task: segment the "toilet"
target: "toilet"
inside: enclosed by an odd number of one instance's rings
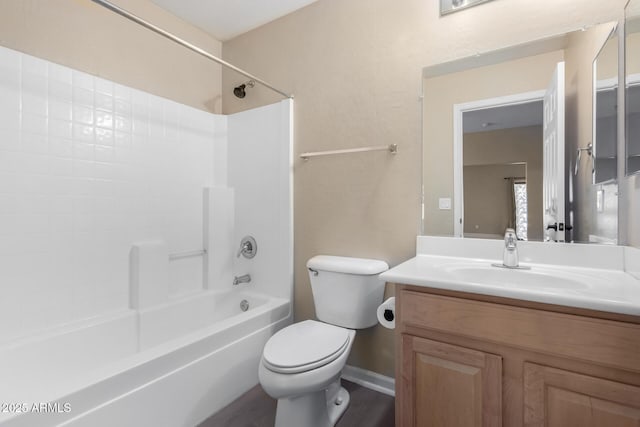
[[[306,320],[289,326],[274,334],[265,345],[259,368],[259,380],[266,393],[278,400],[275,427],[333,427],[349,405],[349,394],[340,384],[340,377],[350,352],[357,329],[369,328],[377,324],[376,309],[383,299],[384,284],[377,276],[388,269],[387,263],[379,260],[320,255],[312,258],[307,262],[316,313],[318,320]]]

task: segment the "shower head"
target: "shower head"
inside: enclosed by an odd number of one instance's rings
[[[234,95],[238,98],[244,98],[246,95],[245,89],[246,85],[244,84],[241,85],[236,87],[233,90]]]
[[[256,85],[254,80],[250,80],[250,81],[244,83],[238,86],[233,89],[233,92],[236,97],[241,99],[245,97],[246,96],[246,92],[245,90],[247,87],[252,88]]]

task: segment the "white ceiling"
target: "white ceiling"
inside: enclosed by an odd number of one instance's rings
[[[204,30],[220,41],[225,41],[290,13],[318,0],[186,0],[152,0],[152,2],[184,20]]]
[[[543,124],[543,111],[542,100],[536,102],[470,111],[463,114],[463,127],[464,133],[468,133],[539,125]]]

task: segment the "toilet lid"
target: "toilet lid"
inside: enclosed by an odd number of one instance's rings
[[[286,327],[275,334],[268,340],[263,352],[263,359],[267,367],[272,371],[286,373],[297,373],[307,371],[325,365],[338,358],[347,348],[349,341],[349,330],[347,329],[312,320],[308,320]]]

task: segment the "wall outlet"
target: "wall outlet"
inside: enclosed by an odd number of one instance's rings
[[[450,210],[451,208],[451,199],[449,198],[439,198],[439,209],[442,210]]]

